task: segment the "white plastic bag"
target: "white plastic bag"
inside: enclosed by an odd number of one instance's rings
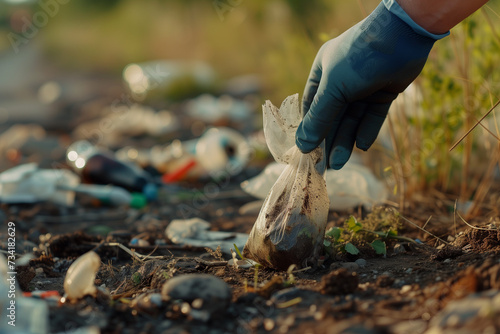
[[[378,180],[369,168],[359,163],[353,161],[353,155],[341,170],[328,169],[326,172],[326,185],[330,203],[330,210],[347,210],[362,205],[365,209],[369,210],[375,205],[383,203],[388,199],[389,193],[384,183]],[[260,174],[250,179],[243,182],[241,186],[244,191],[253,196],[260,199],[265,199],[271,188],[283,171],[286,165],[275,163],[270,163]]]
[[[319,147],[309,154],[302,154],[295,144],[295,133],[301,119],[298,94],[286,97],[279,110],[268,100],[263,107],[264,119],[264,131],[267,143],[272,154],[276,161],[287,165],[267,196],[245,246],[243,255],[258,262],[263,265],[282,270],[287,270],[290,265],[295,264],[300,267],[313,263],[319,256],[322,248],[329,207],[329,201],[324,177],[325,165],[323,159],[323,149]]]

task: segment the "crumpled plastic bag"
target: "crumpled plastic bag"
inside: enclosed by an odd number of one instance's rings
[[[165,230],[165,235],[175,244],[187,245],[195,247],[208,247],[215,251],[219,245],[223,253],[230,255],[232,255],[231,250],[235,244],[239,248],[243,247],[248,238],[248,234],[222,231],[210,231],[211,224],[200,218],[193,218],[189,219],[180,219],[172,220]]]
[[[287,165],[266,198],[243,251],[243,256],[252,259],[265,266],[281,270],[286,270],[293,264],[302,267],[312,264],[317,260],[321,252],[329,208],[329,200],[324,177],[325,165],[323,158],[323,148],[319,147],[310,153],[304,155],[295,144],[295,132],[301,120],[298,93],[286,98],[279,109],[268,100],[263,106],[264,120],[264,132],[268,146],[273,156],[276,161]]]
[[[374,205],[384,203],[388,198],[389,192],[384,182],[378,180],[369,168],[359,163],[353,161],[352,157],[341,170],[336,170],[330,169],[326,171],[326,181],[327,191],[330,202],[330,210],[347,210],[362,205],[365,209],[370,210]],[[273,184],[278,178],[286,166],[275,162],[269,164],[260,174],[248,180],[244,181],[241,185],[242,189],[247,193],[257,198],[264,200],[269,192]]]

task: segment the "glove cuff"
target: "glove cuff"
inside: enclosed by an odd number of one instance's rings
[[[385,6],[387,10],[398,17],[407,24],[417,33],[424,36],[437,40],[441,39],[449,35],[451,33],[449,32],[442,34],[434,34],[429,32],[425,29],[416,23],[403,9],[397,2],[396,0],[381,0]]]

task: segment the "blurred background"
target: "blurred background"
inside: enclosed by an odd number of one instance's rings
[[[179,139],[187,139],[201,135],[208,125],[229,125],[250,137],[261,128],[261,105],[267,98],[277,105],[287,96],[297,92],[301,94],[313,60],[320,46],[361,20],[379,4],[378,0],[343,1],[339,0],[205,0],[159,0],[143,1],[121,0],[0,0],[0,137],[1,171],[18,163],[32,160],[63,161],[65,148],[76,139],[102,139],[95,128],[106,126],[99,122],[105,113],[112,114],[114,106],[137,104],[159,111],[168,110],[176,118],[188,111],[195,117],[160,136],[140,142],[142,146]],[[422,74],[403,99],[395,105],[379,142],[366,157],[378,176],[386,179],[400,205],[415,193],[434,189],[440,192],[458,194],[465,200],[484,202],[498,178],[498,122],[494,112],[450,153],[448,149],[496,103],[500,95],[500,30],[499,1],[491,0],[485,7],[454,29],[450,37],[437,43]],[[114,150],[127,144],[127,138],[111,139],[105,145]],[[208,120],[202,116],[225,108],[229,111],[223,116],[217,115]],[[53,148],[49,154],[40,154],[42,142]]]
[[[98,1],[94,0],[47,0],[43,1],[15,0],[2,0],[0,19],[3,36],[0,47],[4,53],[36,48],[39,55],[66,71],[78,71],[106,73],[113,75],[120,75],[126,64],[161,59],[197,60],[205,62],[215,69],[218,78],[222,80],[245,74],[258,74],[267,90],[266,97],[281,100],[292,92],[302,90],[311,64],[317,50],[322,43],[345,30],[360,20],[378,4],[377,0],[350,1],[331,1],[317,0],[305,2],[294,0],[263,1],[225,0],[208,1],[194,0],[165,0],[140,2],[123,0]]]

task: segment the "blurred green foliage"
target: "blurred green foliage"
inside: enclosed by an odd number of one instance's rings
[[[47,54],[61,64],[70,68],[106,70],[119,73],[127,63],[161,59],[201,60],[213,65],[222,78],[251,73],[261,74],[266,87],[266,97],[278,101],[295,92],[302,92],[315,54],[327,36],[335,36],[364,17],[364,12],[375,7],[379,0],[362,0],[363,9],[358,3],[338,0],[315,0],[311,1],[287,0],[217,0],[213,1],[159,0],[143,1],[123,0],[103,1],[73,0],[60,8],[60,12],[43,30],[43,44]]]
[[[496,161],[500,142],[480,125],[460,144],[449,153],[451,146],[486,113],[500,97],[500,72],[497,67],[500,60],[500,24],[498,13],[498,1],[491,1],[488,5],[454,28],[450,36],[437,43],[418,81],[421,94],[421,102],[404,112],[404,117],[392,115],[403,173],[407,190],[414,191],[436,188],[446,192],[460,193],[464,199],[472,199],[480,187],[491,183],[491,167]],[[499,138],[497,116],[493,113],[482,124]]]

